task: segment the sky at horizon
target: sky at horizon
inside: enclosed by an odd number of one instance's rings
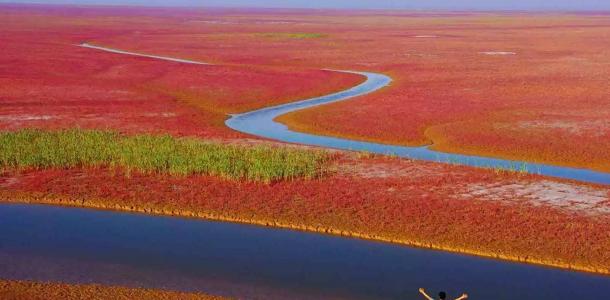
[[[0,0],[0,3],[32,3],[53,4],[132,5],[159,6],[190,6],[213,7],[243,7],[296,8],[340,8],[351,9],[431,9],[454,10],[590,10],[610,10],[610,0],[459,0],[336,0],[208,0]]]

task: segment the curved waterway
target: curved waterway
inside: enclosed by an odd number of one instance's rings
[[[583,182],[603,184],[610,184],[610,174],[586,169],[573,168],[478,156],[448,153],[431,150],[430,146],[416,147],[399,146],[353,140],[348,139],[303,133],[290,130],[287,126],[273,120],[281,115],[334,102],[342,101],[374,92],[389,85],[393,80],[389,77],[379,73],[332,70],[331,71],[356,74],[366,77],[366,81],[358,86],[336,93],[319,97],[261,109],[245,113],[232,115],[225,123],[228,127],[243,133],[284,142],[346,150],[359,151],[397,156],[412,159],[464,165],[476,167],[508,170],[574,180]],[[190,60],[131,52],[84,43],[77,46],[125,55],[144,57],[181,63],[207,65],[206,63]]]
[[[477,167],[510,170],[599,184],[610,184],[610,173],[599,172],[591,170],[556,166],[486,157],[448,153],[431,150],[429,146],[413,147],[390,145],[303,133],[290,130],[287,125],[274,121],[278,117],[293,112],[335,102],[342,101],[373,92],[391,84],[391,79],[385,75],[367,72],[337,71],[362,75],[368,78],[365,82],[353,88],[333,94],[311,99],[261,109],[255,111],[234,115],[226,121],[226,125],[235,130],[257,136],[285,142],[340,149],[391,155],[412,159],[447,163]]]
[[[544,267],[370,241],[246,225],[179,218],[38,205],[0,204],[0,278],[6,279],[89,283],[204,292],[247,299],[419,299],[416,288],[425,287],[432,291],[444,290],[454,296],[468,291],[472,299],[594,299],[610,294],[610,277]],[[335,148],[395,154],[417,159],[454,161],[455,155],[430,157],[428,149],[390,146],[290,132],[284,125],[272,121],[275,117],[288,112],[345,99],[372,92],[389,84],[391,78],[375,73],[357,73],[368,77],[366,82],[349,90],[327,96],[237,115],[226,122],[231,127],[252,134],[280,140]],[[607,174],[551,166],[534,170],[540,174],[608,184]],[[84,44],[80,46],[107,51],[184,63],[197,63],[192,61],[113,50]],[[459,155],[470,165],[499,167],[480,162],[507,162]]]
[[[610,277],[494,260],[370,241],[246,225],[179,218],[83,209],[36,205],[0,204],[0,278],[78,283],[93,283],[204,292],[249,299],[420,299],[416,291],[420,286],[432,291],[445,290],[454,297],[466,291],[475,299],[601,299],[610,294]]]

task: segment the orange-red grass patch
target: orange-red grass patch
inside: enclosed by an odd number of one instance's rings
[[[388,158],[352,158],[345,156],[336,163],[334,174],[319,180],[298,180],[269,184],[230,181],[204,176],[174,177],[134,174],[127,181],[123,174],[108,170],[53,170],[6,172],[0,178],[0,200],[9,201],[60,204],[197,217],[278,226],[347,235],[515,260],[519,260],[604,273],[610,272],[610,205],[609,190],[605,187],[508,174],[497,174],[490,170],[474,170],[469,168]]]
[[[413,145],[432,144],[440,150],[513,158],[610,171],[609,105],[608,18],[593,15],[453,13],[264,11],[38,7],[2,5],[0,9],[0,44],[0,129],[73,127],[112,128],[127,132],[168,132],[172,134],[222,138],[244,137],[221,124],[228,114],[337,91],[361,82],[361,77],[318,70],[326,68],[381,72],[395,78],[390,87],[367,96],[294,114],[281,119],[293,127],[315,132],[383,142]],[[336,174],[317,180],[298,180],[271,184],[229,181],[205,176],[178,178],[155,175],[132,174],[130,179],[106,170],[47,170],[3,173],[0,179],[0,198],[5,201],[26,201],[152,212],[256,223],[335,233],[604,273],[610,273],[610,222],[608,215],[608,187],[436,164],[384,158],[356,159],[336,160]],[[103,46],[214,63],[219,66],[190,66],[102,52],[73,46],[84,41]]]
[[[77,127],[88,128],[110,128],[132,133],[167,133],[219,138],[234,138],[243,136],[227,128],[223,122],[231,114],[335,92],[357,85],[365,79],[360,76],[300,67],[230,66],[213,66],[191,65],[112,53],[78,47],[81,42],[140,30],[139,24],[150,22],[150,16],[108,9],[85,9],[82,16],[71,8],[42,10],[37,8],[17,9],[12,6],[0,6],[0,42],[3,46],[0,62],[0,129],[13,130],[26,127],[55,128]],[[116,22],[107,23],[107,19],[116,17]],[[188,56],[175,53],[178,58]],[[157,18],[159,25],[165,22]],[[125,26],[116,26],[123,21]]]
[[[182,28],[179,34],[151,31],[99,39],[101,43],[164,53],[178,53],[225,64],[245,64],[312,67],[382,72],[393,77],[394,81],[389,88],[360,98],[295,113],[278,119],[298,130],[386,143],[409,145],[433,145],[436,150],[499,157],[606,171],[610,171],[610,103],[607,98],[610,93],[608,60],[610,56],[609,23],[607,18],[589,14],[523,14],[374,12],[236,11],[210,10],[197,16],[186,16],[179,22],[164,23],[166,28]]]
[[[91,284],[83,285],[73,285],[58,283],[54,283],[23,281],[0,280],[0,298],[6,300],[67,300],[90,299],[106,300],[127,299],[174,300],[182,299],[189,300],[219,300],[228,298],[191,293],[186,293],[146,289],[142,289],[96,285]]]

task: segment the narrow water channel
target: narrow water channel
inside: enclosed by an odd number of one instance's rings
[[[349,99],[376,91],[389,85],[392,79],[382,74],[363,72],[338,71],[359,74],[368,78],[365,82],[353,88],[333,94],[320,97],[266,108],[241,114],[234,115],[225,122],[228,127],[241,132],[257,136],[285,142],[347,150],[362,151],[373,153],[394,155],[412,159],[464,165],[485,168],[501,169],[575,180],[589,183],[610,184],[610,173],[599,172],[591,170],[509,160],[487,157],[448,153],[431,150],[429,146],[419,147],[413,147],[390,145],[303,133],[290,130],[287,126],[275,121],[277,117],[289,113],[309,108]]]
[[[77,283],[93,283],[204,292],[247,299],[419,299],[416,288],[425,287],[431,291],[446,290],[451,296],[468,292],[472,299],[598,299],[610,295],[610,277],[414,248],[369,241],[237,224],[72,208],[32,205],[0,204],[0,278]],[[489,158],[440,153],[424,147],[405,147],[377,144],[294,132],[273,120],[282,114],[314,106],[348,99],[378,90],[392,82],[388,76],[372,73],[359,73],[368,78],[365,83],[339,93],[237,115],[226,121],[229,127],[247,133],[276,140],[334,148],[392,154],[417,159],[440,161],[474,166],[511,169],[519,168],[527,172],[610,185],[610,174],[588,170],[518,162]],[[186,63],[198,62],[133,53],[84,44],[80,46],[111,52]]]
[[[332,70],[338,72],[358,74],[367,78],[364,83],[343,91],[319,97],[261,109],[241,114],[235,114],[225,122],[227,126],[237,131],[257,136],[285,142],[346,150],[363,151],[382,154],[389,154],[412,159],[432,161],[477,167],[509,170],[575,180],[585,182],[610,185],[610,174],[591,170],[509,160],[487,157],[439,152],[426,147],[411,147],[390,145],[303,133],[292,131],[285,125],[274,121],[277,117],[292,112],[313,107],[350,99],[374,92],[391,84],[392,79],[385,75],[376,73]],[[203,68],[207,63],[177,58],[139,53],[92,45],[87,43],[83,43],[78,46],[95,50],[108,52],[122,55],[135,56],[178,63],[202,65]]]
[[[530,265],[513,263],[382,243],[246,225],[178,218],[38,205],[0,204],[0,278],[60,281],[72,283],[97,283],[192,291],[200,291],[249,299],[418,299],[417,287],[425,287],[432,291],[443,289],[453,295],[466,291],[475,299],[603,299],[610,294],[610,277],[601,276]]]

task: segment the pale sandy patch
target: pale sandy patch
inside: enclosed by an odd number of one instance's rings
[[[412,57],[437,57],[437,55],[433,54],[426,53],[410,52],[406,52],[408,53],[404,53],[403,56]]]
[[[176,113],[168,112],[163,112],[159,113],[146,113],[142,115],[145,117],[156,117],[169,118],[176,117],[177,115]]]
[[[590,134],[596,136],[601,136],[610,131],[610,120],[584,120],[580,121],[560,120],[542,121],[536,120],[534,121],[522,121],[517,123],[517,128],[528,129],[557,129],[565,131],[572,134]]]
[[[125,90],[113,90],[109,91],[110,94],[121,95],[129,95],[134,94],[133,92]]]
[[[223,25],[246,24],[254,24],[277,25],[299,24],[303,24],[295,21],[286,21],[268,20],[270,21],[262,20],[253,21],[247,20],[236,21],[216,20],[193,20],[188,22],[193,23],[197,23],[217,25]]]
[[[487,55],[497,56],[508,55],[514,55],[518,54],[516,52],[504,51],[482,51],[484,52],[479,52],[480,54]]]
[[[295,24],[298,22],[290,21],[256,21],[258,22],[254,22],[254,24],[261,24],[278,25],[284,25],[291,24]]]
[[[235,22],[219,20],[193,20],[189,22],[195,23],[212,24],[224,25],[233,24],[238,24]]]
[[[364,178],[405,178],[403,177],[416,178],[442,176],[444,169],[440,166],[429,164],[415,164],[406,160],[399,162],[394,161],[384,162],[374,162],[374,163],[356,160],[352,162],[343,163],[338,166],[338,173]]]
[[[380,63],[372,62],[359,62],[361,63],[356,63],[357,65],[370,67],[371,66],[378,66],[379,64]]]
[[[10,122],[21,121],[43,121],[62,118],[60,116],[56,115],[43,115],[25,114],[22,114],[18,115],[0,115],[0,121],[6,121]]]
[[[464,192],[460,194],[456,194],[454,198],[463,199],[475,199],[506,202],[507,203],[516,203],[524,201],[536,206],[547,206],[587,214],[610,214],[610,206],[609,189],[597,188],[568,183],[563,183],[546,180],[536,182],[521,182],[489,184],[474,183],[466,186]]]

